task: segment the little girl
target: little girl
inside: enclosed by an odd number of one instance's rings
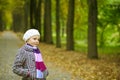
[[[19,49],[15,59],[12,69],[13,67],[13,72],[20,76],[22,76],[22,80],[46,80],[46,78],[48,75],[48,71],[46,67],[42,58],[41,52],[40,51],[37,46],[39,45],[40,33],[39,34],[38,30],[34,29],[31,29],[27,30],[23,36],[23,40],[25,41],[25,44]]]

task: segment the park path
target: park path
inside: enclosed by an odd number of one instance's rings
[[[19,44],[20,44],[20,40],[18,39],[16,35],[11,32],[5,32],[1,34],[0,37],[0,80],[20,80],[18,76],[14,75],[12,71],[12,66],[16,52]]]
[[[10,31],[5,31],[1,34],[0,35],[0,80],[21,80],[21,78],[13,73],[12,70],[12,65],[14,61],[16,53],[18,49],[23,42],[18,38],[16,34]],[[65,71],[64,71],[59,67],[54,67],[53,64],[54,63],[48,62],[46,63],[49,69],[49,75],[47,79],[48,80],[76,80],[78,79],[73,79],[71,78],[71,74]]]

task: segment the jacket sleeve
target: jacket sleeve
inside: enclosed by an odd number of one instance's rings
[[[20,76],[26,77],[28,74],[28,69],[23,68],[25,61],[25,55],[26,57],[25,51],[21,50],[18,50],[18,52],[15,59],[12,69],[14,73]]]

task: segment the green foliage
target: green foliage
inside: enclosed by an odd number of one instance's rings
[[[120,0],[97,0],[98,2],[98,21],[97,34],[98,46],[102,47],[100,48],[107,46],[111,47],[120,46],[120,29],[119,31],[120,25],[120,11]],[[88,11],[87,0],[75,0],[75,10],[74,27],[74,34],[75,46],[75,50],[86,52],[87,43],[87,39],[88,19]],[[25,0],[0,0],[0,11],[3,11],[4,15],[3,14],[3,19],[6,25],[6,28],[9,30],[12,24],[12,12],[14,11],[23,14],[25,14],[21,11],[23,11],[24,3],[25,5]],[[66,25],[68,6],[68,0],[60,0],[60,19],[61,33],[61,37],[62,45],[65,46],[66,42]],[[52,22],[53,34],[54,44],[56,41],[56,15],[55,17],[56,13],[56,1],[52,0]],[[43,15],[44,13],[42,8],[42,10],[42,22],[43,20]],[[42,5],[43,7],[45,6],[43,5]],[[43,27],[43,24],[42,25]]]
[[[24,6],[23,7],[24,3],[24,0],[0,0],[0,12],[1,10],[3,14],[2,18],[3,18],[4,25],[6,28],[5,29],[9,30],[11,28],[12,22],[12,15],[13,11],[17,11],[18,12],[22,11],[22,9]]]
[[[9,1],[5,0],[0,0],[0,10],[8,9],[9,7]]]
[[[113,4],[109,4],[107,3],[105,4],[100,7],[99,8],[98,23],[98,42],[100,42],[100,40],[104,40],[101,42],[105,42],[103,43],[98,43],[99,45],[108,46],[120,46],[120,43],[118,41],[120,37],[119,34],[119,29],[118,31],[119,27],[119,23],[120,19],[119,20],[120,15],[119,11],[120,9],[118,5],[114,5],[114,2]]]
[[[98,0],[98,25],[97,32],[98,32],[97,34],[98,46],[102,45],[101,48],[106,46],[107,47],[112,46],[110,47],[115,46],[113,47],[118,46],[120,45],[119,41],[118,41],[120,36],[119,35],[118,27],[120,14],[119,12],[119,8],[114,8],[113,6],[109,5],[107,5],[111,3],[104,0]],[[76,0],[75,3],[75,13],[74,30],[75,50],[82,52],[87,52],[87,28],[88,30],[87,23],[88,25],[87,20],[88,13],[87,1]],[[66,27],[66,21],[67,11],[68,5],[66,1],[60,1],[62,6],[61,7],[60,13],[61,23],[61,31],[63,27],[64,29],[64,35],[66,35],[65,31]],[[65,46],[66,42],[66,36],[63,37],[61,36],[62,45]],[[55,33],[55,16],[53,16],[53,20],[52,18],[53,23],[52,23],[54,27],[53,29],[54,35]],[[52,15],[54,15],[55,15],[55,7],[52,12],[53,12]],[[56,36],[54,36],[54,42],[55,44],[55,40]],[[104,48],[103,51],[105,51],[107,54],[107,52]],[[55,4],[53,0],[54,5],[53,3],[54,8],[55,6]],[[104,43],[101,43],[101,39],[102,41]],[[101,37],[103,37],[103,38],[102,40]],[[101,53],[102,51],[98,52]],[[103,33],[103,36],[102,35]]]

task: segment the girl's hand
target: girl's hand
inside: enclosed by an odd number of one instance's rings
[[[28,70],[27,77],[30,77],[30,72]]]

